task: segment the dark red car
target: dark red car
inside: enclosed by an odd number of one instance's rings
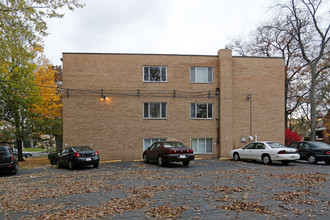
[[[172,162],[182,162],[184,166],[188,166],[190,161],[195,159],[194,158],[194,154],[192,149],[188,147],[186,147],[183,143],[175,141],[168,141],[164,142],[156,142],[154,143],[143,152],[143,159],[145,163],[150,162],[157,162],[159,166],[161,166],[167,163]]]

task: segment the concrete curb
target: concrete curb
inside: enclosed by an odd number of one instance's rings
[[[227,161],[232,160],[232,158],[219,158],[220,161]]]
[[[100,163],[111,163],[124,162],[121,160],[112,160],[108,161],[100,161]],[[217,160],[224,161],[228,161],[233,159],[231,158],[220,158]],[[135,159],[137,160],[133,160],[133,162],[141,162],[144,160],[140,159]],[[200,158],[195,158],[194,160],[195,160],[199,161],[204,159]]]
[[[122,162],[122,160],[112,160],[108,161],[100,161],[100,163],[111,163]]]

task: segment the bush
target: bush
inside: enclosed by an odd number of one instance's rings
[[[299,141],[303,140],[303,137],[298,134],[297,132],[294,132],[289,129],[285,129],[285,145],[287,146],[293,142]]]
[[[56,153],[51,153],[49,154],[48,155],[48,159],[50,160],[50,164],[52,165],[56,165],[57,163],[58,158],[58,154]]]

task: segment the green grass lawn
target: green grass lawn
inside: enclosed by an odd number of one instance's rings
[[[39,148],[23,148],[23,151],[26,152],[40,152],[44,150],[45,149]]]

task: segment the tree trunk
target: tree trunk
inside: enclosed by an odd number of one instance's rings
[[[315,96],[316,78],[316,66],[312,65],[311,66],[311,77],[312,75],[311,81],[310,94],[309,101],[310,99],[311,110],[310,115],[311,125],[310,129],[311,129],[310,139],[311,141],[315,141],[316,135],[316,109]]]
[[[288,127],[288,118],[289,116],[287,104],[288,98],[288,80],[287,71],[285,74],[285,129],[289,128]]]
[[[22,141],[20,140],[16,140],[18,153],[18,161],[24,161],[23,155],[22,152]]]
[[[63,136],[61,135],[55,135],[56,149],[56,153],[60,153],[62,150]]]

